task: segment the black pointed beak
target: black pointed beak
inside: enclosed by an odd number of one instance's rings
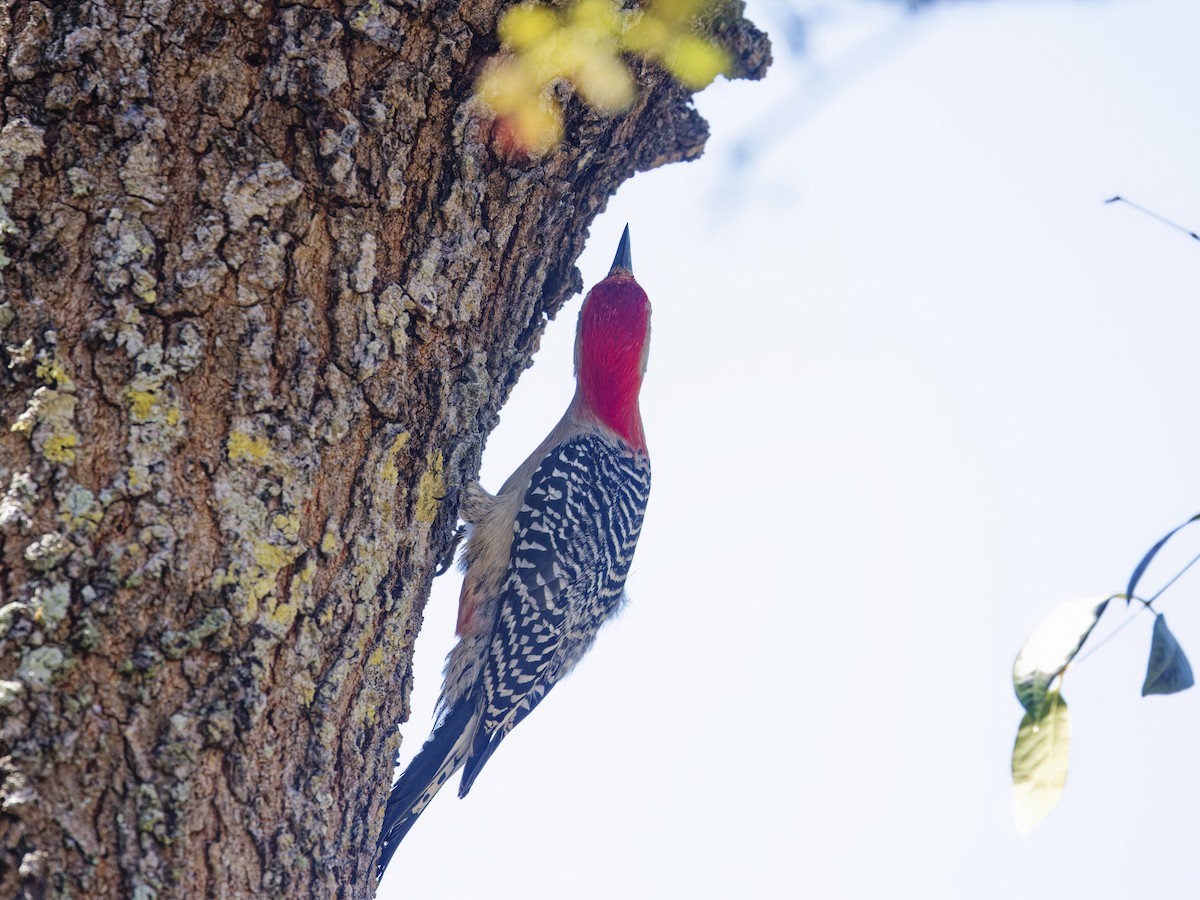
[[[609,274],[611,276],[623,272],[632,275],[632,269],[629,227],[627,223],[622,236]]]

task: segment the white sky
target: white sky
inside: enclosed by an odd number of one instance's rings
[[[1064,692],[1074,714],[1071,771],[1063,803],[1031,836],[1018,836],[1012,823],[1008,763],[1021,711],[1008,682],[1013,659],[1030,630],[1061,600],[1122,590],[1131,568],[1155,539],[1200,509],[1197,416],[1200,244],[1105,198],[1118,193],[1200,231],[1200,133],[1197,92],[1200,4],[1189,0],[1052,0],[949,4],[909,20],[896,6],[843,1],[796,7],[821,12],[809,54],[790,61],[777,38],[777,61],[766,83],[718,83],[697,100],[714,133],[704,160],[637,176],[596,223],[580,267],[589,286],[606,273],[623,223],[631,222],[635,271],[654,303],[653,349],[642,405],[654,467],[654,491],[629,588],[633,601],[583,664],[503,743],[464,802],[445,789],[398,850],[381,898],[884,898],[1195,898],[1200,886],[1195,820],[1200,804],[1200,689],[1167,698],[1138,698],[1152,624],[1147,614],[1069,674]],[[493,490],[557,419],[569,398],[576,300],[557,318],[486,448],[483,483]],[[459,575],[438,579],[417,647],[414,719],[404,727],[406,760],[424,742],[452,634]],[[1200,575],[1168,592],[1161,610],[1200,667]],[[1199,525],[1144,581],[1147,594],[1200,548]],[[784,7],[751,2],[750,16],[771,31]],[[1109,632],[1129,614],[1113,603],[1098,631]],[[747,165],[735,166],[737,147],[752,146]]]

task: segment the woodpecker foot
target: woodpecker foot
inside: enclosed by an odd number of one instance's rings
[[[466,532],[466,525],[460,525],[456,530],[452,538],[449,546],[438,560],[434,573],[435,577],[445,574],[453,565],[457,549],[464,537]]]

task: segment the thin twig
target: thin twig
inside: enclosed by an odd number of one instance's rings
[[[1124,203],[1144,214],[1157,220],[1162,223],[1187,235],[1196,241],[1200,241],[1200,235],[1156,213],[1118,195],[1104,201],[1105,204],[1110,204],[1118,202]]]
[[[1200,560],[1200,555],[1197,555],[1174,576],[1158,591],[1145,602],[1148,607],[1151,604],[1165,591],[1170,587],[1192,566]]]
[[[1073,660],[1069,667],[1072,668],[1076,667],[1091,656],[1123,630],[1136,619],[1140,613],[1149,607],[1142,607],[1133,613],[1120,625],[1093,646],[1085,653]]]

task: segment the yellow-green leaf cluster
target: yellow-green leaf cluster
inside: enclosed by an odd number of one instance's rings
[[[719,74],[728,73],[731,61],[726,50],[697,32],[696,18],[708,4],[703,0],[655,0],[630,26],[624,36],[625,49],[660,63],[679,81],[692,90],[698,90],[708,86]]]
[[[1067,776],[1070,735],[1070,720],[1067,706],[1058,691],[1049,691],[1039,709],[1025,714],[1021,722],[1012,755],[1012,775],[1014,790],[1014,809],[1017,828],[1022,833],[1028,833],[1058,804],[1064,790]]]
[[[697,17],[709,0],[656,0],[639,12],[625,12],[616,0],[577,0],[561,12],[530,2],[507,11],[497,29],[506,52],[490,62],[477,84],[477,94],[506,126],[520,150],[539,156],[561,141],[563,130],[562,111],[552,92],[556,84],[567,81],[591,107],[610,115],[627,110],[634,100],[636,84],[621,54],[632,53],[659,63],[688,88],[699,89],[709,84],[719,74],[729,70],[729,54],[698,31]]]

